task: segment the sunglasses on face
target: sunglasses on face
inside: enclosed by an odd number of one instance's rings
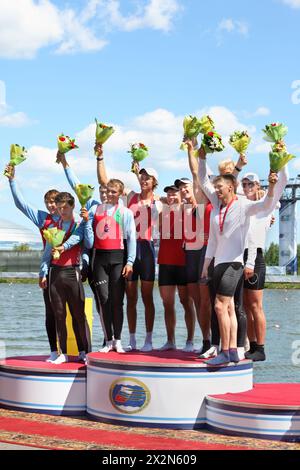
[[[248,188],[253,188],[255,184],[254,182],[243,182],[242,185],[243,188],[250,187]]]

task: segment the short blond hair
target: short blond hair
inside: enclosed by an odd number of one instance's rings
[[[113,186],[118,187],[120,194],[123,194],[124,190],[124,184],[121,180],[113,178],[112,178],[107,182],[106,189],[107,189],[109,185]]]
[[[232,174],[233,173],[235,168],[235,164],[233,160],[229,159],[225,159],[227,160],[221,160],[223,161],[219,162],[218,168],[219,172],[221,175],[225,173],[225,174],[228,173]]]

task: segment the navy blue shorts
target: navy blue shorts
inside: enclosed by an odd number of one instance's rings
[[[199,250],[185,250],[186,260],[186,272],[187,284],[196,283],[200,280],[203,268],[207,246],[205,245]]]
[[[137,281],[139,278],[143,281],[155,281],[155,254],[154,245],[153,241],[141,240],[137,240],[137,244],[136,257],[135,261],[133,265],[133,271],[131,277],[127,280],[132,281]]]
[[[159,281],[158,279],[159,286],[186,286],[186,266],[170,265],[160,264],[159,267]]]
[[[266,266],[264,258],[262,249],[258,248],[257,251],[257,255],[255,260],[254,275],[249,279],[244,281],[244,288],[252,290],[264,290],[266,271]],[[246,249],[244,253],[244,262],[246,265],[246,263],[248,256],[248,250]]]

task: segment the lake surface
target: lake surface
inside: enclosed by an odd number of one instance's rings
[[[269,290],[265,290],[264,307],[267,319],[267,332],[266,347],[267,361],[254,364],[254,381],[259,382],[300,382],[300,290]],[[0,340],[6,351],[6,356],[38,354],[48,354],[49,350],[44,324],[44,306],[41,292],[38,285],[32,284],[0,284]],[[163,308],[158,289],[156,287],[154,293],[155,298],[156,312],[153,340],[154,347],[159,348],[165,343],[166,339]],[[177,297],[177,316],[176,341],[178,349],[184,347],[186,338],[186,332],[182,307]],[[145,333],[144,318],[144,308],[140,298],[138,304],[138,325],[137,332],[138,348],[143,345]],[[103,337],[97,312],[94,307],[93,346],[93,350],[98,350],[103,341]],[[123,346],[127,345],[129,335],[127,326],[126,313],[125,316],[122,340]],[[200,330],[197,325],[195,337],[195,347],[200,348],[202,341]],[[90,288],[86,286],[86,296],[93,297]]]

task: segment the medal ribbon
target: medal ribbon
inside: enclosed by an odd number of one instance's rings
[[[221,235],[223,232],[224,225],[227,214],[231,206],[235,201],[238,198],[234,197],[229,204],[227,204],[224,214],[223,219],[222,220],[222,216],[221,212],[223,207],[222,205],[220,206],[219,215],[219,227]]]

